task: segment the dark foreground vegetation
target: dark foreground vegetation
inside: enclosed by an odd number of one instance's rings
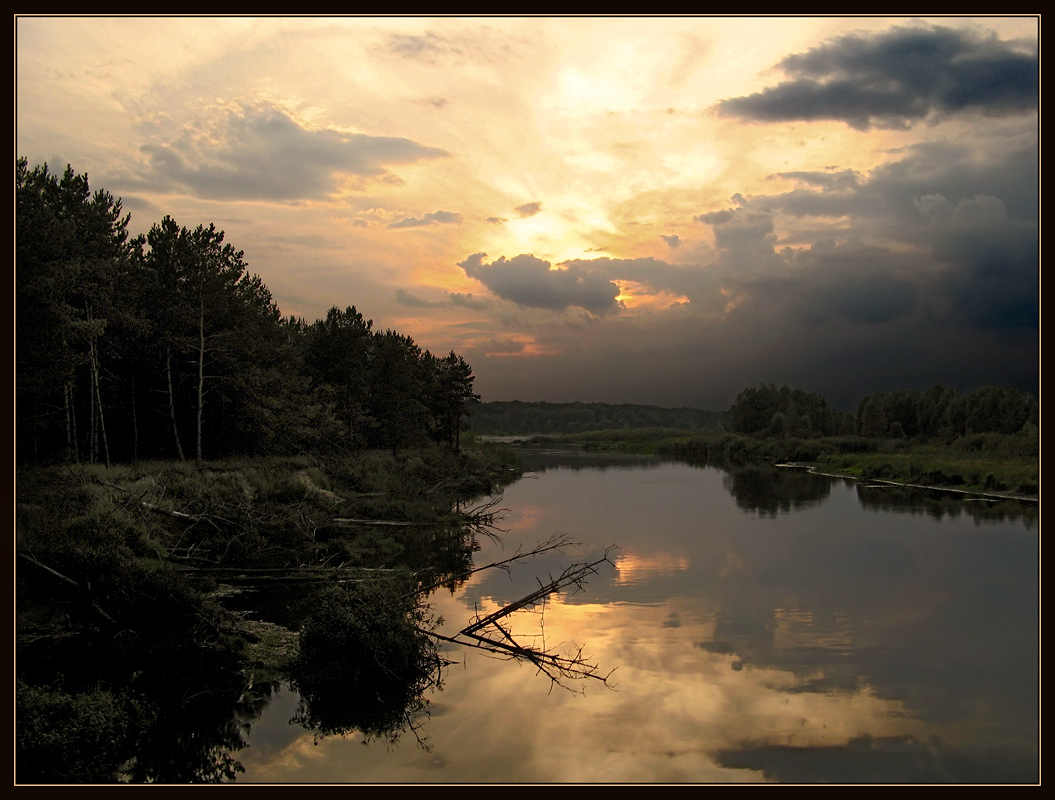
[[[214,781],[235,777],[246,726],[260,713],[279,681],[293,679],[303,691],[299,720],[320,735],[358,730],[368,737],[396,738],[428,709],[425,690],[439,682],[438,640],[429,636],[428,593],[457,586],[473,569],[473,554],[493,521],[491,506],[466,502],[489,494],[518,474],[516,465],[478,451],[457,453],[436,447],[393,456],[385,450],[332,459],[250,459],[194,464],[170,461],[119,466],[63,465],[20,470],[17,476],[17,700],[16,775],[19,782]],[[231,610],[231,592],[263,587],[286,598],[276,625],[253,623]],[[290,632],[303,628],[300,645]]]

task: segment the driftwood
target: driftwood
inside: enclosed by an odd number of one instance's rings
[[[334,518],[329,520],[326,524],[334,524],[378,526],[398,526],[403,527],[416,525],[439,524],[447,524],[443,522],[418,523],[407,521],[396,521],[348,518]]]
[[[510,565],[515,562],[533,557],[549,551],[560,550],[564,547],[573,544],[564,534],[558,534],[540,543],[530,550],[525,552],[519,549],[509,558],[498,561],[469,570],[453,577],[457,580],[462,581],[476,573],[487,569],[496,568],[509,572]],[[451,576],[443,580],[418,589],[408,595],[425,595],[434,590],[450,583]]]
[[[75,587],[86,594],[90,593],[90,585],[84,586],[32,557],[24,553],[17,553],[20,557],[64,582]],[[95,599],[89,596],[89,600],[90,606],[95,613],[110,623],[116,624],[114,619],[99,606]]]
[[[506,618],[519,611],[544,607],[548,596],[570,589],[573,593],[582,590],[588,577],[597,574],[601,563],[612,563],[609,558],[610,547],[601,558],[591,562],[571,565],[557,577],[544,584],[540,580],[538,589],[492,613],[476,619],[452,637],[425,629],[419,629],[423,633],[448,643],[480,649],[504,658],[531,663],[551,680],[551,690],[554,685],[569,688],[567,681],[593,679],[607,685],[612,672],[602,675],[597,664],[590,663],[582,648],[575,645],[569,655],[559,655],[543,643],[541,648],[519,642],[505,622]],[[494,567],[505,569],[514,561],[546,551],[557,549],[568,543],[562,536],[543,543],[528,553],[519,553],[508,559],[478,568],[467,574]]]

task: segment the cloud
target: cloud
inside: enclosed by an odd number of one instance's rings
[[[937,284],[949,299],[952,318],[972,326],[982,328],[1034,330],[1039,327],[1039,227],[1031,222],[1011,219],[1003,202],[997,198],[983,195],[961,201],[954,207],[939,194],[920,198],[916,205],[930,218],[934,232],[934,254],[951,267],[940,274]]]
[[[784,173],[778,173],[768,176],[767,180],[777,178],[796,181],[820,188],[826,191],[851,191],[860,185],[862,175],[858,171],[847,169],[838,172],[829,169],[825,171],[800,171]]]
[[[564,267],[602,274],[612,281],[628,281],[657,293],[668,292],[674,295],[685,296],[697,307],[702,308],[708,299],[720,298],[720,286],[716,281],[718,274],[712,267],[698,264],[676,265],[649,257],[630,259],[615,259],[607,257],[599,257],[594,259],[575,259],[564,262]]]
[[[464,221],[461,214],[454,212],[439,210],[438,211],[427,213],[420,218],[406,217],[399,221],[388,224],[386,228],[397,229],[428,226],[438,224],[460,224]]]
[[[504,223],[508,221],[508,219],[503,217],[488,217],[485,221],[490,224],[500,224]]]
[[[995,117],[1035,112],[1039,102],[1039,60],[1035,45],[941,27],[896,27],[879,34],[849,34],[807,51],[786,57],[777,65],[792,79],[751,95],[723,100],[716,105],[719,114],[761,122],[839,120],[862,132],[873,127],[903,129],[922,121],[934,122],[963,112],[978,112]]]
[[[535,201],[536,202],[527,203],[516,207],[515,210],[521,218],[530,217],[540,213],[542,205],[541,202]]]
[[[413,34],[392,34],[388,36],[384,49],[388,52],[408,59],[422,61],[426,63],[434,63],[451,55],[461,55],[463,50],[449,39],[432,32],[427,32],[419,35]]]
[[[683,243],[678,235],[661,235],[661,237],[668,245],[672,249],[676,249]]]
[[[483,309],[491,307],[493,303],[491,300],[474,296],[472,293],[464,293],[448,292],[448,298],[451,305],[473,309]]]
[[[483,262],[486,253],[476,253],[459,264],[468,276],[479,281],[497,296],[526,307],[560,310],[573,306],[582,308],[593,315],[604,315],[619,311],[620,305],[616,299],[620,292],[620,288],[601,272],[577,263],[567,265],[562,269],[552,269],[550,263],[524,253],[508,260],[504,256],[489,264]]]
[[[385,181],[399,180],[387,171],[388,166],[444,157],[448,153],[401,137],[372,136],[333,129],[305,127],[279,107],[264,101],[252,103],[207,106],[171,141],[148,144],[141,148],[155,174],[195,195],[211,199],[236,200],[276,200],[319,199],[332,195],[347,177]]]
[[[774,268],[779,262],[774,250],[777,238],[774,232],[774,221],[771,213],[746,207],[741,207],[696,215],[693,220],[712,226],[720,263],[724,269],[742,273],[753,273]],[[736,195],[733,199],[740,201],[740,196]]]
[[[395,291],[396,302],[403,306],[413,308],[428,308],[442,306],[446,304],[442,302],[425,300],[416,296],[405,290],[400,288]]]
[[[798,251],[789,262],[793,269],[785,279],[766,287],[776,302],[789,305],[808,324],[820,324],[839,318],[855,325],[878,325],[911,315],[917,306],[917,286],[897,276],[897,266],[904,266],[904,257],[886,248],[865,245],[858,240],[842,244],[821,240],[809,250]]]

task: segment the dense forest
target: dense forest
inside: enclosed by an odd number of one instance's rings
[[[1037,398],[1010,388],[986,386],[967,393],[937,384],[925,390],[896,390],[873,393],[862,398],[855,413],[835,410],[823,396],[784,386],[765,385],[742,390],[727,414],[728,427],[732,432],[757,436],[858,436],[875,439],[938,439],[949,443],[961,437],[994,433],[1006,435],[1019,434],[1035,439],[1038,435],[1039,405]]]
[[[742,390],[728,410],[724,412],[627,404],[527,402],[515,401],[481,403],[474,411],[470,425],[475,433],[516,435],[573,434],[607,430],[665,429],[671,432],[724,429],[730,432],[758,437],[809,437],[856,436],[872,439],[940,440],[949,443],[963,437],[986,434],[1019,435],[1037,438],[1039,422],[1039,399],[1011,388],[986,386],[967,393],[937,383],[925,391],[910,389],[892,390],[868,394],[853,411],[836,409],[822,395],[795,388],[765,384]]]
[[[62,176],[16,159],[16,351],[17,453],[22,465],[63,458],[84,462],[129,462],[144,458],[210,459],[229,456],[352,451],[364,447],[393,449],[434,441],[458,447],[468,409],[478,401],[471,367],[455,352],[437,357],[394,330],[379,331],[353,307],[330,309],[325,318],[312,322],[282,315],[266,285],[213,224],[187,228],[167,216],[144,236],[131,237],[121,201],[104,190],[91,191],[87,177],[68,167]]]
[[[631,404],[526,402],[518,401],[495,401],[483,403],[475,408],[470,422],[473,432],[484,434],[503,434],[520,435],[580,432],[619,429],[664,428],[690,431],[716,427],[724,421],[724,413],[685,407],[675,408]]]

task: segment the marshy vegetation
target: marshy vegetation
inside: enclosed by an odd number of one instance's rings
[[[396,455],[376,450],[353,458],[241,460],[208,463],[150,462],[122,466],[60,465],[21,470],[17,477],[18,779],[30,782],[229,780],[239,768],[234,754],[244,745],[242,724],[259,711],[278,682],[292,674],[305,693],[304,723],[322,734],[353,728],[394,739],[424,706],[423,691],[437,676],[436,642],[418,631],[427,629],[427,591],[458,584],[471,570],[476,541],[494,521],[494,506],[473,503],[520,474],[516,464],[479,451],[457,453],[439,447]],[[284,623],[305,633],[298,646],[288,635],[260,645],[273,631],[226,608],[221,587],[294,585],[301,587]],[[354,713],[338,714],[337,696],[357,706]],[[381,657],[384,668],[365,678],[363,673]],[[333,692],[333,680],[344,686],[344,694]]]
[[[838,411],[821,396],[784,386],[765,385],[743,390],[728,411],[718,417],[716,423],[690,432],[675,427],[627,426],[605,430],[561,431],[524,437],[527,444],[551,447],[574,447],[589,451],[651,454],[698,463],[737,468],[747,464],[804,463],[824,471],[869,480],[882,480],[971,491],[1034,497],[1039,493],[1039,401],[1034,396],[1003,387],[984,387],[965,394],[938,384],[923,392],[915,390],[880,392],[864,397],[855,412]],[[513,422],[510,431],[527,425]]]

